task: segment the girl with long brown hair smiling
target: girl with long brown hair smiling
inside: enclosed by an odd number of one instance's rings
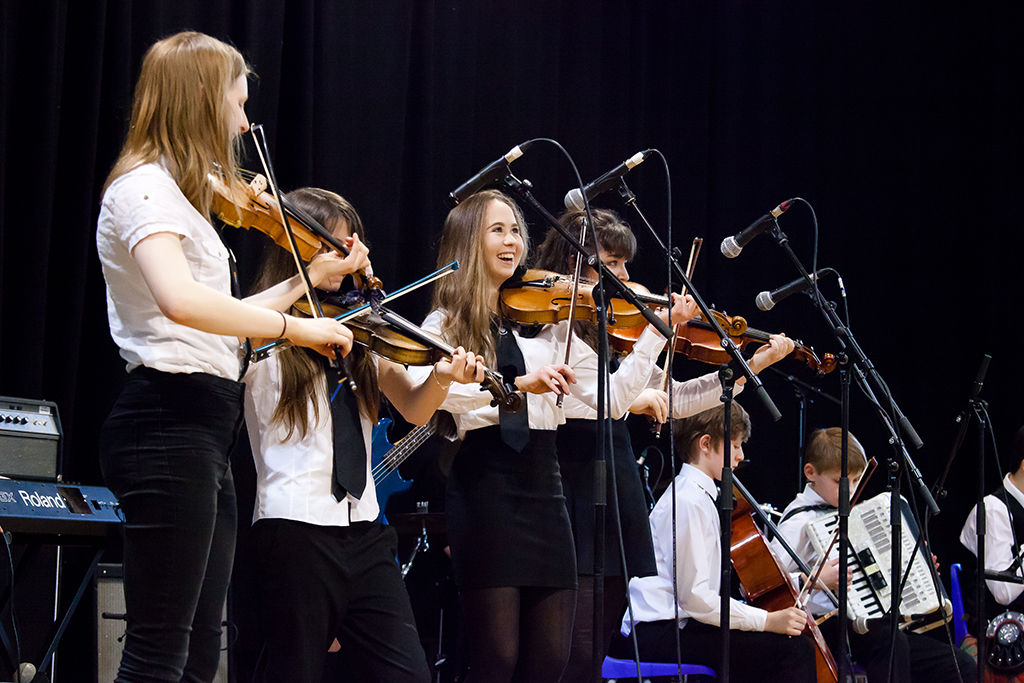
[[[451,466],[446,496],[446,517],[452,561],[470,646],[469,682],[494,681],[557,681],[568,659],[576,588],[575,552],[555,455],[555,430],[565,419],[555,402],[558,394],[571,394],[592,407],[596,405],[597,356],[589,346],[575,342],[568,363],[562,363],[568,322],[526,331],[499,316],[499,289],[525,260],[529,242],[526,223],[514,201],[498,191],[484,191],[467,198],[449,213],[441,237],[439,263],[458,259],[463,268],[436,287],[432,311],[423,326],[450,341],[478,349],[486,362],[526,395],[522,412],[500,415],[486,394],[466,385],[453,385],[441,408],[452,412],[463,443]],[[648,382],[654,359],[666,341],[652,331],[640,337],[617,385],[611,387],[608,409],[613,417],[620,417]],[[690,317],[693,312],[677,297],[671,313],[674,323]]]

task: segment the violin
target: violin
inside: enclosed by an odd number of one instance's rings
[[[553,324],[568,319],[572,307],[574,320],[597,322],[597,306],[593,297],[594,281],[580,280],[576,295],[575,307],[573,307],[573,279],[558,273],[536,269],[529,269],[512,277],[503,284],[499,294],[499,311],[506,317],[521,325]],[[647,323],[639,309],[621,298],[610,298],[608,326],[614,328],[634,328]],[[669,307],[669,297],[652,295],[642,284],[626,281],[626,285],[636,294],[640,302],[657,307]]]
[[[722,364],[730,361],[731,357],[721,344],[721,340],[708,322],[701,316],[677,325],[674,352],[696,361],[712,364]],[[769,342],[770,333],[749,327],[742,316],[728,316],[712,309],[711,314],[741,351],[751,343],[764,344]],[[836,357],[829,353],[824,354],[823,360],[818,358],[812,347],[794,339],[794,351],[789,355],[803,362],[820,377],[836,369]],[[610,344],[618,353],[628,353],[647,325],[643,324],[631,329],[616,329],[610,332]]]
[[[284,214],[272,195],[266,191],[268,185],[265,176],[242,170],[238,174],[249,181],[242,192],[232,191],[222,179],[211,176],[214,192],[213,210],[224,223],[234,227],[255,228],[271,237],[279,246],[292,250],[283,220],[285,216],[294,235],[300,258],[309,261],[326,246],[348,256],[349,250],[313,218],[283,198]],[[352,331],[354,341],[381,357],[404,365],[430,365],[455,353],[455,349],[429,333],[381,306],[376,306],[373,316],[365,315],[359,320],[348,320],[345,325]],[[522,396],[505,385],[500,376],[487,369],[483,385],[493,396],[493,404],[509,412],[517,412],[522,404]],[[383,297],[382,284],[378,278],[361,271],[356,278],[378,301]],[[346,311],[336,304],[323,304],[323,314],[335,317],[343,315]],[[309,302],[299,300],[293,306],[305,315],[316,316]]]
[[[736,501],[732,514],[731,541],[731,561],[747,599],[752,605],[768,611],[776,611],[797,605],[799,595],[789,575],[771,549],[766,538],[755,523],[753,510],[758,504],[735,477],[733,490]],[[837,665],[812,616],[808,613],[807,630],[815,644],[817,683],[836,683],[838,676]]]
[[[387,309],[379,307],[377,311],[371,311],[344,322],[353,334],[353,341],[379,357],[399,364],[419,366],[432,365],[440,360],[451,358],[456,349],[436,336]],[[522,395],[506,384],[501,376],[492,370],[485,368],[485,376],[482,386],[492,394],[492,404],[508,412],[517,412],[522,405]],[[347,308],[332,302],[328,299],[321,304],[325,316],[340,317],[347,312]],[[311,315],[311,311],[306,301],[298,301],[293,306],[303,314]]]
[[[254,228],[269,236],[277,244],[287,250],[291,249],[280,208],[274,197],[267,190],[268,185],[265,176],[242,169],[238,175],[248,182],[241,191],[227,185],[222,178],[211,174],[210,178],[214,191],[214,200],[211,208],[219,220],[229,226],[248,229]],[[294,234],[300,257],[307,262],[326,247],[348,256],[349,250],[325,228],[305,212],[282,198],[289,226]],[[383,286],[379,279],[361,271],[359,276],[367,289],[381,290]]]

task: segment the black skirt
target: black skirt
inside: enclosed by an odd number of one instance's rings
[[[655,576],[657,572],[647,507],[625,420],[615,420],[612,424],[612,455],[614,463],[607,463],[607,499],[605,534],[605,576],[623,576],[618,530],[615,521],[616,501],[621,522],[628,577]],[[565,498],[573,530],[578,570],[581,575],[594,575],[594,462],[596,458],[597,420],[570,419],[558,429],[557,450]],[[614,466],[618,496],[613,497],[611,471]]]
[[[469,431],[452,465],[446,492],[446,522],[456,585],[465,588],[524,587],[576,588],[576,567],[572,536],[555,451],[555,431],[531,430],[529,443],[519,454],[502,442],[498,426]]]

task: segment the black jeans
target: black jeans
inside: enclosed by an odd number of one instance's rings
[[[205,374],[169,374],[141,367],[132,372],[101,432],[99,455],[105,482],[118,499],[124,514],[124,582],[127,628],[117,683],[143,683],[160,682],[207,683],[215,677],[220,655],[222,612],[232,568],[237,524],[236,501],[228,459],[242,418],[242,384]]]
[[[431,680],[426,658],[417,633],[409,598],[395,557],[397,541],[393,528],[376,522],[358,522],[346,527],[322,526],[290,520],[269,518],[255,522],[252,532],[260,576],[261,617],[267,663],[264,678],[267,683],[320,683],[329,646],[337,637],[350,681],[425,683]]]

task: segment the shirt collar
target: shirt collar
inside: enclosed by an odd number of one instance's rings
[[[1003,482],[1006,491],[1024,506],[1024,492],[1022,492],[1013,484],[1009,474],[1005,475]]]
[[[804,494],[808,499],[807,503],[814,504],[824,504],[828,505],[830,504],[826,501],[811,487],[809,482],[805,484]]]
[[[681,472],[687,479],[691,481],[707,493],[713,500],[717,500],[718,491],[714,479],[699,469],[688,463],[684,463],[681,468]]]

